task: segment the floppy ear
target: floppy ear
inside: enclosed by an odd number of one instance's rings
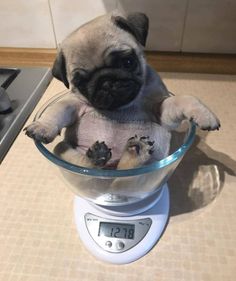
[[[63,82],[66,87],[69,88],[69,83],[67,79],[66,67],[65,58],[61,50],[57,55],[56,59],[53,65],[52,71],[52,75],[59,80]]]
[[[149,24],[149,20],[147,16],[143,13],[130,13],[126,18],[119,16],[113,16],[112,19],[117,26],[126,31],[130,33],[135,37],[138,42],[145,46],[148,33]]]

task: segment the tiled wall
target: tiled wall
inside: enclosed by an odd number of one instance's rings
[[[134,11],[141,11],[146,13],[150,19],[150,30],[147,45],[147,49],[151,50],[172,51],[199,52],[224,53],[236,53],[236,42],[235,38],[236,30],[236,1],[234,0],[167,0],[60,0],[10,0],[6,1],[2,0],[0,3],[0,17],[1,21],[0,30],[0,47],[7,47],[51,48],[55,48],[63,39],[66,35],[79,26],[89,20],[108,11],[119,9],[127,12]]]
[[[236,0],[189,0],[188,11],[186,19],[184,36],[183,37],[183,41],[182,50],[185,51],[196,52],[194,51],[203,52],[208,51],[206,52],[232,53],[236,53]]]
[[[147,43],[147,48],[152,50],[171,51],[180,51],[181,47],[181,41],[184,25],[184,21],[186,9],[187,0],[145,0],[147,1],[141,0],[132,1],[128,0],[118,0],[118,9],[126,11],[135,11],[137,10],[142,11],[148,15],[150,20],[150,24],[149,35]]]
[[[79,0],[50,0],[50,2],[55,31],[57,42],[59,43],[72,31],[81,25],[94,18],[105,13],[116,9],[116,1],[114,0],[105,1],[99,0],[85,0],[87,1]],[[108,3],[106,6],[106,1]]]
[[[0,0],[0,18],[1,22],[0,27],[0,47],[10,47],[51,48],[55,48],[55,42],[49,6],[47,0],[35,0],[31,1],[27,0]]]

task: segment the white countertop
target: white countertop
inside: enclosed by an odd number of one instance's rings
[[[168,227],[157,245],[143,258],[138,261],[128,265],[119,266],[106,264],[95,259],[82,245],[75,228],[72,206],[74,196],[66,186],[55,167],[44,158],[39,152],[32,141],[21,131],[0,167],[0,280],[23,281],[55,280],[62,281],[94,280],[109,281],[132,280],[139,281],[156,280],[160,281],[195,280],[234,281],[236,273],[236,160],[236,76],[224,75],[212,75],[161,73],[170,91],[176,94],[190,94],[201,98],[219,117],[221,121],[221,130],[216,132],[199,132],[195,143],[173,175],[170,181],[171,207],[171,215]],[[52,96],[65,89],[61,82],[53,80],[40,102],[27,122],[31,122],[35,114],[41,105]]]

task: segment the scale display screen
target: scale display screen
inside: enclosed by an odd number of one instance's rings
[[[135,227],[135,225],[133,224],[126,224],[114,223],[104,222],[100,222],[98,236],[102,236],[118,238],[129,239],[134,239]]]

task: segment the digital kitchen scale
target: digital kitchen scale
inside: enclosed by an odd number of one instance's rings
[[[77,230],[81,239],[88,250],[99,259],[109,263],[120,264],[126,264],[134,261],[140,258],[150,251],[157,242],[162,234],[168,221],[169,207],[169,193],[167,183],[159,191],[148,198],[137,204],[132,206],[116,207],[109,207],[99,206],[80,197],[76,196],[74,203],[74,211]]]

